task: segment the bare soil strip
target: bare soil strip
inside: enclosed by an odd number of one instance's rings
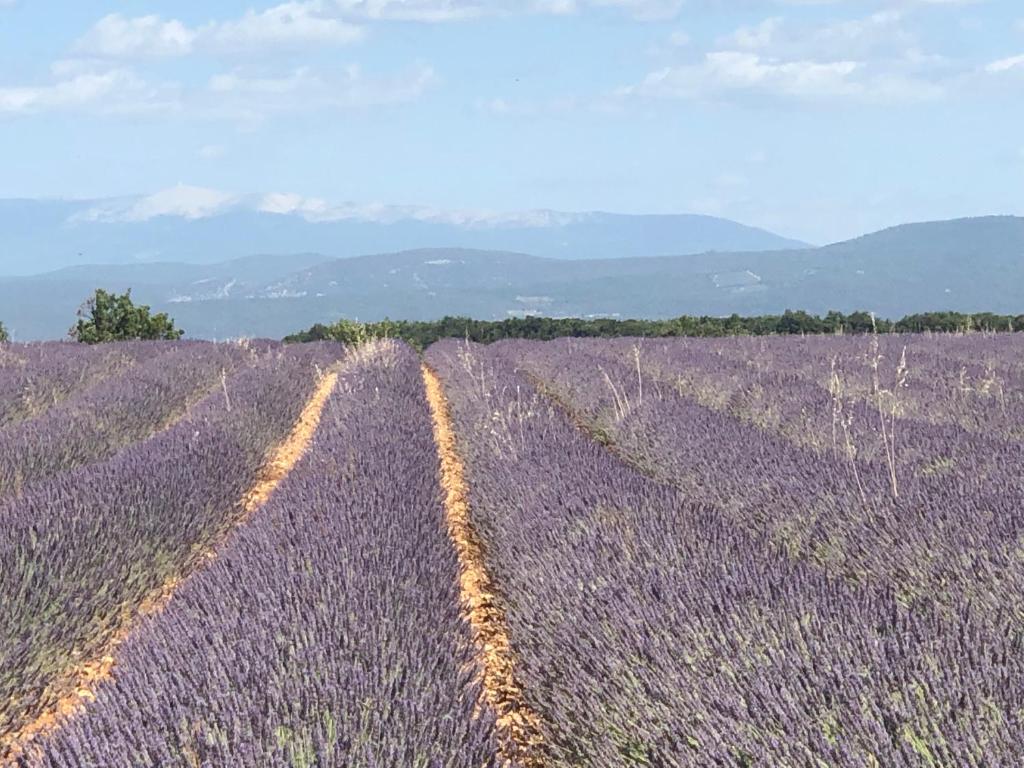
[[[161,585],[134,611],[126,611],[122,627],[111,639],[103,655],[85,662],[71,673],[71,682],[61,683],[69,691],[53,705],[17,732],[0,737],[0,766],[15,765],[18,757],[27,753],[33,740],[59,727],[61,723],[81,710],[96,698],[95,691],[99,684],[110,676],[114,667],[116,650],[129,635],[137,618],[158,613],[165,607],[180,584],[205,563],[216,558],[218,550],[234,529],[248,520],[266,501],[306,452],[316,431],[325,405],[337,383],[339,373],[332,371],[323,376],[298,418],[291,432],[277,447],[263,466],[255,482],[241,499],[239,513],[229,523],[213,545],[196,555],[184,572]]]
[[[438,376],[424,363],[422,373],[433,420],[434,434],[441,465],[441,483],[446,495],[445,506],[449,534],[457,553],[460,566],[460,590],[463,607],[475,637],[482,676],[482,704],[491,708],[497,716],[497,730],[503,758],[525,768],[540,768],[546,764],[542,755],[541,719],[526,703],[522,687],[515,675],[515,660],[510,644],[505,614],[497,599],[496,589],[485,565],[484,548],[471,520],[465,469],[458,452],[447,400]]]

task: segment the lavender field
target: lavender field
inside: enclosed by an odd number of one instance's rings
[[[437,768],[676,766],[835,768],[1000,768],[1024,762],[1024,336],[973,335],[506,341],[487,346],[444,340],[420,355],[402,343],[382,340],[351,349],[334,344],[151,342],[108,345],[0,344],[0,766],[83,766],[341,766]]]

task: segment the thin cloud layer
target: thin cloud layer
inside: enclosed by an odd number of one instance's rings
[[[347,45],[363,39],[366,32],[364,24],[372,22],[407,22],[430,23],[458,22],[486,17],[528,14],[563,15],[580,13],[590,9],[619,9],[636,18],[654,20],[675,17],[683,7],[683,0],[532,0],[480,2],[476,0],[294,0],[259,11],[250,8],[239,18],[211,22],[191,27],[176,19],[166,19],[158,15],[131,17],[116,13],[103,17],[76,42],[75,49],[80,55],[119,58],[183,56],[198,52],[234,52],[303,45]]]
[[[226,52],[308,44],[329,45],[346,45],[360,40],[365,32],[360,26],[323,14],[321,2],[290,2],[258,12],[251,9],[238,19],[190,27],[180,21],[153,15],[130,18],[117,13],[103,17],[75,44],[74,49],[80,55],[116,58],[137,58],[183,56],[198,52]]]
[[[754,25],[742,26],[715,41],[712,47],[701,51],[685,46],[685,60],[649,72],[640,82],[618,88],[615,96],[716,101],[752,100],[760,105],[769,100],[892,102],[907,103],[940,99],[965,75],[942,55],[925,52],[904,11],[891,9],[863,17],[816,25],[796,24],[776,15]]]
[[[78,67],[70,68],[65,65],[55,65],[56,80],[47,84],[15,87],[0,87],[0,113],[29,115],[42,112],[95,111],[104,114],[136,114],[148,112],[165,112],[176,108],[179,102],[174,89],[150,84],[129,68],[116,68],[99,71],[75,71]]]

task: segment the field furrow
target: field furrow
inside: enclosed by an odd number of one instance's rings
[[[991,755],[1017,755],[1022,738],[1020,632],[1007,612],[964,610],[967,600],[959,594],[953,612],[926,600],[912,606],[885,580],[863,585],[795,557],[760,525],[742,525],[744,496],[731,511],[641,474],[579,431],[558,406],[539,394],[503,350],[449,342],[431,347],[427,357],[445,383],[467,471],[471,506],[504,607],[527,701],[541,718],[546,759],[553,765],[761,766],[765,765],[906,766],[926,765],[991,766]],[[657,418],[685,429],[702,430],[681,412],[654,412],[644,426],[652,429]],[[695,466],[708,487],[718,481],[715,464]],[[702,432],[705,443],[731,442],[731,434]],[[769,516],[772,508],[759,506],[748,513]]]
[[[449,535],[458,553],[460,572],[460,599],[474,633],[482,679],[483,704],[496,714],[496,726],[504,756],[515,764],[528,768],[543,767],[541,726],[538,715],[527,704],[516,671],[516,661],[511,650],[506,620],[496,586],[487,570],[483,545],[473,523],[469,506],[469,491],[451,420],[450,410],[439,377],[425,364],[422,371],[441,464],[441,475]]]
[[[546,345],[508,344],[524,365],[535,365],[558,389],[575,392],[591,386],[572,377],[579,371],[591,370],[586,381],[598,379],[607,396],[620,402],[604,409],[610,414],[636,404],[646,383],[648,395],[658,397],[669,390],[706,407],[781,436],[800,447],[825,455],[852,454],[862,463],[891,465],[901,475],[940,475],[953,469],[984,479],[1023,453],[1024,421],[1015,415],[1024,412],[993,395],[957,398],[958,422],[971,422],[972,427],[938,417],[954,410],[933,392],[926,399],[932,409],[926,413],[914,407],[916,378],[890,370],[879,373],[876,396],[871,394],[872,383],[852,383],[845,364],[869,369],[864,339],[844,340],[846,357],[834,370],[830,358],[820,361],[822,382],[784,370],[762,371],[724,356],[718,348],[687,341],[617,340],[595,343],[584,340],[563,340]],[[991,431],[980,425],[997,420],[1003,428]],[[848,346],[858,344],[856,355]],[[913,358],[905,365],[912,371]],[[1011,390],[1005,397],[1018,398]]]
[[[292,431],[275,449],[260,471],[255,482],[241,500],[241,513],[221,535],[221,541],[210,542],[205,551],[193,558],[192,567],[200,567],[216,556],[218,547],[234,528],[241,524],[266,501],[306,451],[312,439],[325,404],[337,381],[337,372],[330,371],[321,378],[301,413]],[[35,739],[58,728],[69,718],[73,717],[95,699],[97,686],[112,676],[118,649],[133,630],[136,619],[126,622],[109,638],[105,647],[93,658],[84,661],[68,673],[67,693],[52,706],[23,727],[12,738],[9,748],[12,754],[23,754]],[[174,592],[190,574],[183,570],[169,579],[144,598],[137,609],[137,616],[147,616],[159,612],[168,603]]]
[[[445,768],[1000,768],[1024,763],[1024,479],[1024,382],[1016,337],[894,337],[736,340],[566,339],[553,342],[437,342],[422,355],[391,340],[287,346],[273,342],[46,349],[5,344],[0,361],[0,764],[29,768],[311,768],[318,766]]]
[[[0,504],[0,583],[11,586],[0,594],[0,748],[7,756],[29,724],[56,712],[73,698],[82,680],[103,672],[110,645],[162,589],[200,562],[213,542],[244,512],[243,495],[254,485],[273,447],[288,435],[316,384],[316,367],[328,365],[339,353],[334,347],[270,354],[238,376],[227,400],[220,390],[195,405],[188,417],[167,430],[104,461],[64,473]]]
[[[412,766],[454,768],[487,768],[500,766],[493,714],[480,707],[480,676],[470,627],[460,605],[459,562],[448,535],[432,422],[416,357],[409,349],[388,342],[353,354],[344,365],[310,448],[265,504],[234,532],[215,557],[177,590],[162,611],[145,617],[119,650],[115,674],[96,688],[96,700],[81,714],[40,742],[27,764],[33,766],[273,766]]]
[[[1006,611],[1024,626],[1024,573],[1017,553],[1024,526],[1019,514],[1021,447],[1003,444],[986,452],[980,445],[966,446],[979,452],[971,470],[917,474],[896,463],[897,497],[893,495],[889,466],[882,460],[817,452],[797,445],[771,430],[746,423],[657,384],[658,380],[630,365],[580,351],[560,356],[519,344],[496,347],[492,353],[531,372],[581,424],[640,470],[682,489],[690,498],[714,504],[739,525],[767,535],[794,556],[857,583],[875,583],[896,591],[908,606],[925,601],[956,613],[965,601],[981,612]],[[928,435],[905,431],[898,445],[930,451]]]

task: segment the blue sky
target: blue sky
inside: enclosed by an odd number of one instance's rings
[[[707,213],[725,216],[815,242],[832,241],[904,221],[1024,211],[1024,4],[1014,0],[294,0],[283,4],[236,0],[96,1],[0,0],[0,197],[108,197],[176,190],[157,198],[197,212],[229,195],[273,193],[283,210],[309,210],[342,203],[422,205],[444,210],[501,212],[534,209]]]

